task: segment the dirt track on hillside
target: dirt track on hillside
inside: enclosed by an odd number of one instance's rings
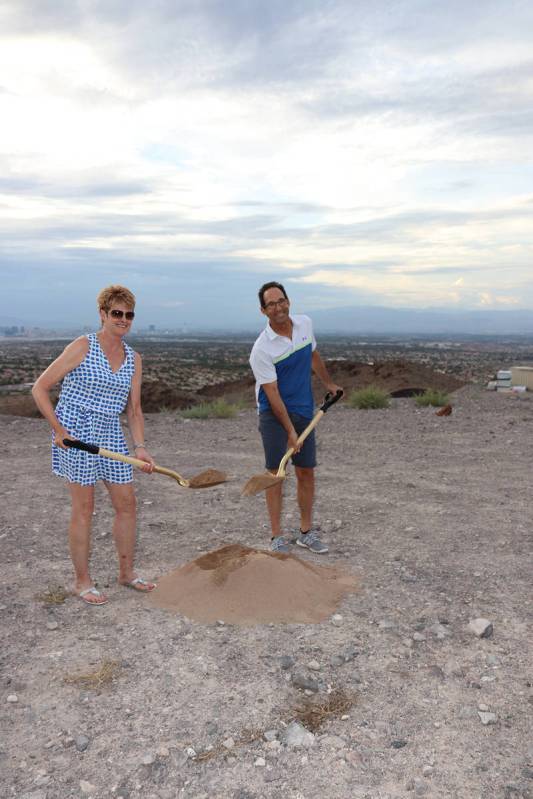
[[[533,402],[531,396],[515,399],[470,385],[453,395],[453,415],[442,419],[408,399],[395,399],[388,410],[363,412],[336,405],[320,423],[317,516],[331,553],[320,558],[298,550],[301,559],[336,566],[355,575],[362,589],[343,600],[340,617],[315,624],[281,624],[240,627],[222,623],[202,624],[149,606],[143,597],[117,586],[109,504],[99,489],[94,524],[93,574],[111,596],[107,606],[91,609],[75,598],[49,607],[35,596],[71,578],[65,535],[69,513],[65,486],[50,474],[48,432],[43,420],[0,416],[5,470],[1,487],[1,611],[3,628],[0,763],[2,796],[38,799],[130,797],[148,799],[402,799],[418,795],[438,799],[522,799],[533,796],[531,613],[531,453]],[[230,542],[252,547],[269,544],[263,497],[241,499],[240,489],[249,475],[263,468],[254,410],[246,410],[233,420],[185,421],[173,412],[147,416],[147,440],[159,463],[189,475],[209,466],[227,470],[232,481],[208,491],[188,491],[162,476],[135,475],[140,509],[138,567],[146,577],[156,577]],[[308,749],[290,748],[282,741],[286,725],[300,714],[304,699],[323,704],[341,690],[354,704],[325,719]],[[97,670],[106,661],[116,663],[116,679],[107,686],[73,684],[80,673]],[[495,628],[491,638],[479,639],[467,627],[476,616],[489,619]],[[296,525],[294,477],[286,484],[286,529]]]

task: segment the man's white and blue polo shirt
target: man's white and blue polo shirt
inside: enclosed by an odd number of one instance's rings
[[[311,382],[312,366],[312,354],[316,347],[316,343],[313,333],[311,318],[304,315],[290,316],[293,325],[292,340],[274,332],[269,323],[257,339],[250,354],[250,364],[256,380],[256,396],[259,413],[270,410],[270,405],[262,385],[276,381],[282,399],[289,413],[296,413],[309,419],[313,417],[314,405]]]

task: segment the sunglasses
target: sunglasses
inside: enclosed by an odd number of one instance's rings
[[[117,309],[112,309],[109,313],[110,317],[117,319],[121,319],[125,317],[126,320],[130,321],[134,319],[135,315],[134,311],[127,311],[125,312],[121,310]]]

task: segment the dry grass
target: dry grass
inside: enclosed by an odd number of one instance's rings
[[[47,590],[41,594],[37,595],[36,599],[47,605],[59,605],[64,603],[69,594],[69,593],[63,586],[58,585],[54,586],[49,586]]]
[[[314,700],[306,700],[300,705],[293,708],[293,717],[312,732],[316,732],[323,724],[331,719],[340,717],[354,706],[356,699],[356,695],[352,693],[347,692],[342,689],[336,689],[324,699],[318,701]]]
[[[110,686],[118,677],[122,669],[120,662],[112,660],[105,660],[94,670],[89,672],[69,675],[64,676],[64,683],[95,690]]]

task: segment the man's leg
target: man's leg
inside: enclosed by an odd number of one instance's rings
[[[300,467],[295,467],[295,472],[297,480],[297,499],[300,512],[300,531],[306,533],[312,528],[312,516],[314,496],[314,468]]]
[[[317,554],[324,554],[328,552],[328,548],[320,539],[316,530],[312,529],[312,517],[314,494],[314,469],[311,467],[295,467],[297,479],[297,494],[300,511],[300,532],[296,542],[299,546],[304,547]]]

